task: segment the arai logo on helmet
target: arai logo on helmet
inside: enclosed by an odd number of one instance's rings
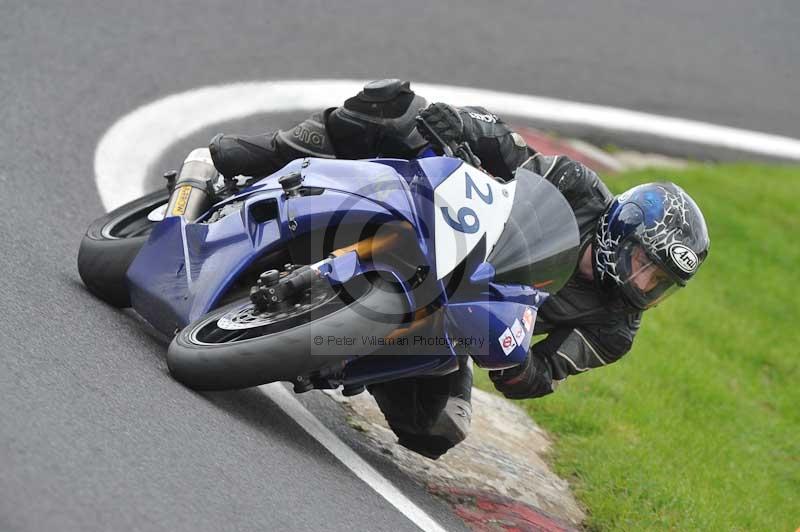
[[[682,270],[687,273],[693,273],[696,269],[698,265],[698,258],[694,251],[682,244],[673,244],[669,249],[669,254],[674,263]]]

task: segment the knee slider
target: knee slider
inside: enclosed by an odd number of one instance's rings
[[[452,448],[455,444],[445,438],[437,436],[412,434],[413,433],[400,433],[398,436],[398,444],[425,457],[436,460]]]
[[[441,412],[433,425],[429,431],[431,435],[442,437],[448,441],[454,446],[464,440],[468,435],[471,424],[471,420],[472,410],[470,402],[456,397],[449,397],[445,407]]]
[[[436,459],[460,443],[467,437],[470,428],[472,408],[469,402],[459,398],[450,397],[445,407],[440,413],[431,427],[423,431],[409,432],[392,427],[397,436],[399,444],[417,453],[432,459]]]

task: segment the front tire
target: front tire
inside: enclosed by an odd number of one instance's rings
[[[150,221],[147,216],[155,209],[167,203],[169,199],[169,193],[165,188],[123,205],[91,223],[82,240],[78,256],[78,270],[82,280],[91,293],[106,302],[118,308],[125,308],[131,305],[126,279],[127,270],[140,250],[147,240],[152,229],[157,222]]]
[[[246,388],[276,381],[290,381],[299,376],[307,376],[322,369],[337,366],[349,359],[374,352],[377,348],[362,340],[362,336],[383,338],[405,323],[408,310],[405,297],[395,286],[378,278],[371,280],[360,277],[345,290],[350,297],[334,291],[326,280],[317,281],[332,292],[295,316],[272,316],[268,313],[258,314],[248,299],[243,299],[209,313],[186,327],[173,339],[167,354],[168,367],[173,377],[190,388],[201,390],[222,390]],[[351,345],[348,338],[355,339]]]

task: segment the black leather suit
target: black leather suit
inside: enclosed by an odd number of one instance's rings
[[[338,108],[331,108],[313,115],[292,129],[254,136],[217,135],[211,142],[210,149],[216,168],[225,176],[243,175],[259,177],[271,174],[295,158],[310,156],[328,158],[369,158],[379,156],[413,158],[427,143],[415,129],[414,118],[427,102],[411,91],[407,83],[391,82],[376,82]],[[576,273],[557,294],[549,298],[539,311],[534,333],[548,335],[530,348],[527,363],[515,369],[491,373],[493,382],[508,398],[538,397],[552,392],[567,376],[612,363],[628,352],[640,324],[641,312],[627,305],[619,297],[604,292],[591,280],[585,279]],[[465,107],[457,110],[464,123],[463,135],[489,172],[502,179],[511,179],[516,168],[523,167],[546,178],[558,188],[572,207],[578,222],[583,250],[591,244],[597,222],[612,198],[611,193],[594,172],[582,164],[563,156],[545,156],[528,147],[520,136],[508,128],[501,119],[481,107]],[[408,379],[370,389],[401,441],[428,438],[429,455],[438,456],[465,436],[440,438],[428,434],[432,421],[443,407],[442,389],[466,387],[460,394],[469,402],[470,377],[453,377],[431,392],[430,380],[423,382]],[[427,443],[416,441],[406,446],[424,447]]]

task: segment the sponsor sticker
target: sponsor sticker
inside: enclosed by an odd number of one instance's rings
[[[523,341],[526,334],[525,330],[524,330],[522,325],[518,319],[515,320],[511,328],[511,331],[517,344],[519,345],[523,345]]]
[[[497,123],[498,119],[497,115],[491,114],[484,114],[472,112],[467,113],[474,119],[489,123]]]
[[[184,185],[179,189],[177,198],[173,208],[172,215],[177,216],[183,215],[185,213],[189,198],[192,188],[190,185]]]
[[[523,314],[522,321],[526,331],[530,332],[534,326],[535,313],[531,307],[526,307],[526,308]]]
[[[514,336],[510,329],[506,328],[502,335],[497,339],[505,355],[508,356],[517,346]]]
[[[698,265],[698,259],[694,251],[684,245],[675,243],[670,246],[669,251],[670,256],[674,263],[682,270],[687,273],[693,273],[696,269]]]

